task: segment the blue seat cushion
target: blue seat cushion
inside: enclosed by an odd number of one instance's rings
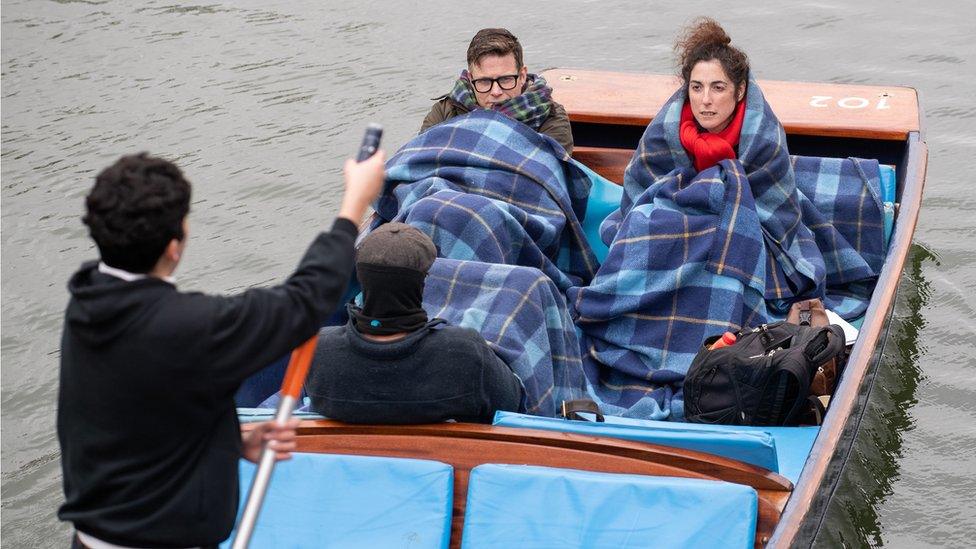
[[[531,466],[485,464],[472,469],[469,482],[462,543],[462,549],[499,548],[558,548],[575,547],[616,549],[653,547],[710,548],[753,548],[758,505],[756,492],[750,487],[720,481],[592,472]]]
[[[600,423],[541,417],[509,412],[496,412],[493,424],[498,426],[540,429],[611,437],[663,445],[708,453],[742,461],[779,473],[795,483],[798,478],[819,430],[815,427],[768,427],[713,425],[636,419],[608,416]]]
[[[896,173],[894,167],[889,165],[879,165],[881,198],[883,206],[884,238],[884,246],[887,251],[893,229],[894,215],[894,206],[896,199]]]
[[[604,244],[599,235],[599,228],[605,218],[611,213],[619,208],[623,192],[623,187],[606,179],[581,163],[576,162],[580,169],[589,176],[591,183],[590,193],[588,197],[586,214],[581,224],[586,238],[598,261],[603,262],[608,252],[608,246]]]
[[[449,545],[453,498],[453,467],[440,462],[410,459],[295,453],[292,459],[276,465],[250,545],[261,548],[286,548],[361,547],[445,548]],[[253,464],[242,460],[240,466],[241,505],[242,509],[256,468]],[[220,546],[229,548],[234,534]]]

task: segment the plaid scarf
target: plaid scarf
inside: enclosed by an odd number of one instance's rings
[[[528,74],[525,89],[521,94],[515,97],[494,105],[492,109],[501,113],[532,128],[537,131],[549,116],[552,107],[551,96],[552,90],[547,84],[543,77],[533,74]],[[468,71],[463,69],[448,97],[470,111],[481,108],[477,102]]]

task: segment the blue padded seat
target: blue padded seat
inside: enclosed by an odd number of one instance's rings
[[[881,198],[883,204],[884,220],[884,245],[887,250],[889,243],[893,228],[894,216],[895,211],[894,207],[896,199],[896,176],[895,167],[888,165],[879,165],[880,178]]]
[[[463,549],[516,547],[526,549],[581,547],[592,549],[615,549],[652,547],[711,548],[753,548],[758,507],[757,494],[751,487],[719,481],[624,474],[613,474],[530,466],[486,464],[472,469],[469,481],[462,544]]]
[[[586,214],[581,224],[585,236],[598,261],[603,262],[608,252],[608,247],[604,244],[599,235],[599,228],[605,218],[611,213],[619,208],[623,192],[623,187],[606,179],[578,161],[574,161],[581,170],[589,176],[591,183],[590,193],[588,198]]]
[[[328,547],[445,548],[449,545],[453,499],[453,468],[447,464],[425,460],[320,454],[294,453],[292,459],[276,465],[250,545],[257,548],[324,548]],[[242,459],[240,466],[241,505],[242,509],[256,466]],[[220,546],[229,548],[233,535]]]
[[[647,420],[608,416],[603,423],[550,418],[501,411],[496,413],[493,424],[500,426],[539,429],[611,437],[663,445],[718,455],[756,465],[778,473],[796,483],[819,431],[818,427],[769,427],[714,425]]]

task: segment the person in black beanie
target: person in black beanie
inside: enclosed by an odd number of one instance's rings
[[[362,308],[349,305],[350,321],[345,325],[322,329],[306,386],[312,410],[333,419],[354,423],[402,424],[440,422],[445,420],[490,423],[496,410],[519,411],[523,395],[521,381],[475,330],[449,326],[441,319],[429,319],[422,305],[425,278],[438,253],[429,236],[408,225],[394,222],[383,225],[364,238],[357,252],[356,270],[363,289]]]

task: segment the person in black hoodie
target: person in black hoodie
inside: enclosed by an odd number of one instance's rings
[[[251,289],[231,297],[178,291],[171,277],[187,245],[190,184],[173,163],[143,154],[124,157],[100,173],[86,201],[85,222],[99,250],[102,261],[86,263],[71,277],[62,338],[57,427],[61,452],[65,500],[57,516],[75,525],[74,547],[186,547],[215,546],[231,533],[238,505],[238,458],[257,459],[264,439],[285,459],[294,447],[294,423],[283,429],[264,423],[242,442],[233,396],[241,381],[312,336],[340,301],[353,269],[357,224],[383,184],[383,153],[359,164],[349,159],[345,167],[346,188],[339,214],[330,232],[317,235],[295,271],[281,286]]]

